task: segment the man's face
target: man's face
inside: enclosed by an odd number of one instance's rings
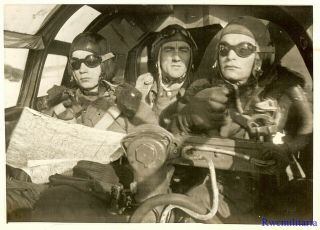
[[[222,74],[224,78],[234,83],[238,83],[242,84],[246,83],[250,76],[252,71],[255,58],[255,52],[246,57],[241,57],[236,54],[235,50],[230,49],[228,53],[224,56],[219,53],[219,63]],[[224,43],[228,45],[234,46],[243,43],[249,43],[255,45],[256,43],[254,39],[248,36],[240,34],[226,34],[221,39],[220,43]]]
[[[73,70],[73,75],[78,85],[85,89],[90,89],[98,85],[99,80],[101,73],[101,65],[99,65],[93,68],[88,67],[85,63],[82,62],[80,68],[76,70]],[[84,59],[85,58],[89,55],[90,55],[94,54],[92,52],[80,50],[77,50],[72,53],[72,58],[80,59]]]
[[[191,48],[190,48],[189,44],[183,41],[172,41],[170,42],[164,43],[161,48],[160,61],[162,72],[163,74],[168,76],[172,78],[179,78],[183,76],[186,72],[189,65],[190,59]]]

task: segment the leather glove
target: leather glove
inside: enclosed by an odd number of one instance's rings
[[[115,91],[116,101],[117,105],[119,109],[125,116],[129,118],[133,117],[136,113],[139,107],[142,97],[142,93],[137,89],[133,86],[127,83],[123,83],[116,87]]]
[[[271,142],[267,142],[263,143],[263,148],[262,157],[260,157],[264,160],[275,160],[277,164],[280,168],[282,168],[288,165],[290,161],[289,153],[287,144],[277,144],[279,145],[274,144]]]
[[[182,117],[180,118],[181,122],[191,130],[196,131],[205,131],[218,128],[225,124],[227,115],[226,111],[228,99],[229,91],[226,87],[213,87],[211,88],[207,88],[198,92],[182,110],[181,113]]]
[[[58,86],[54,85],[52,88],[47,91],[48,95],[42,99],[41,103],[38,105],[38,109],[42,112],[58,118],[64,120],[71,120],[73,119],[75,114],[80,109],[75,109],[75,104],[77,104],[75,100],[74,93],[72,89],[69,89],[64,86]]]
[[[295,154],[305,148],[312,138],[311,134],[308,134],[304,135],[297,135],[293,137],[289,135],[286,136],[282,139],[284,143],[276,145],[271,142],[266,142],[263,144],[265,149],[262,157],[265,159],[271,159],[272,157],[276,159],[280,159],[280,158],[285,161],[287,161],[290,154]]]
[[[65,100],[66,100],[69,98],[68,89],[64,86],[59,86],[55,85],[47,91],[47,94],[49,95],[46,96],[47,104],[49,107],[54,106]]]
[[[290,146],[286,143],[278,145],[276,145],[272,143],[264,143],[263,146],[264,146],[264,150],[262,154],[262,159],[267,160],[275,160],[277,165],[278,169],[283,176],[284,173],[289,181],[290,181],[294,179],[298,179],[305,178],[305,173],[300,164],[297,160],[293,152],[291,152]]]
[[[28,182],[32,182],[31,179],[31,177],[23,170],[22,169],[13,167],[9,165],[6,165],[6,174],[7,178],[11,179],[12,178],[21,181]]]
[[[40,97],[37,101],[37,109],[43,113],[50,115],[54,115],[52,113],[52,109],[53,107],[58,105],[58,104],[62,103],[64,107],[69,108],[72,104],[72,98],[71,98],[73,94],[72,90],[68,89],[64,86],[60,86],[54,85],[52,88],[47,91],[48,95],[44,97]],[[58,119],[62,119],[66,116],[61,116],[63,117]],[[68,118],[71,116],[67,116]]]
[[[57,105],[61,110],[65,110],[64,111],[60,113],[56,113],[56,111],[59,111],[59,109],[56,109],[55,111],[55,116],[60,119],[63,120],[71,120],[76,117],[78,116],[82,109],[82,108],[79,103],[75,100],[74,96],[70,94],[66,91],[62,97],[63,101],[61,101],[61,103]]]

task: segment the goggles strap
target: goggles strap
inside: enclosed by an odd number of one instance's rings
[[[97,92],[94,92],[90,91],[98,87],[99,86],[98,84],[90,88],[86,88],[86,89],[80,86],[79,87],[80,90],[84,95],[89,96],[98,96],[99,94],[98,90]]]
[[[108,53],[103,55],[101,55],[102,61],[103,62],[112,58],[116,56],[111,52]]]
[[[275,47],[273,46],[262,46],[264,47],[259,47],[260,49],[261,50],[257,53],[274,53],[275,51]]]

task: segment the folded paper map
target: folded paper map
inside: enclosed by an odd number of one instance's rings
[[[6,154],[6,160],[9,165],[23,169],[30,175],[33,183],[43,183],[48,182],[48,177],[56,173],[64,173],[70,171],[76,164],[80,160],[86,160],[104,163],[108,163],[118,159],[121,155],[121,151],[116,151],[120,146],[120,141],[126,134],[109,131],[104,131],[88,127],[78,124],[70,124],[63,121],[43,114],[29,108],[24,108],[23,112],[17,125],[13,132]]]

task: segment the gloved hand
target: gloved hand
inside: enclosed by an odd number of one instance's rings
[[[72,93],[71,92],[69,93],[66,89],[61,98],[62,101],[60,102],[61,103],[55,106],[59,108],[56,108],[55,111],[55,116],[60,119],[63,120],[71,120],[76,117],[77,117],[78,114],[82,109],[79,103],[77,102],[76,101]]]
[[[43,113],[50,115],[54,115],[52,113],[52,109],[53,107],[58,105],[58,104],[62,103],[66,108],[71,106],[71,103],[70,94],[72,90],[67,89],[65,86],[59,86],[55,85],[47,91],[48,95],[44,97],[40,97],[37,101],[37,109]]]
[[[67,88],[64,86],[59,86],[55,85],[47,91],[47,94],[49,95],[46,96],[47,104],[49,107],[54,106],[67,99],[68,99],[69,95],[68,96]]]
[[[282,175],[286,175],[287,180],[292,181],[290,180],[305,178],[306,176],[304,171],[293,152],[291,152],[290,147],[287,143],[277,145],[270,143],[264,143],[263,146],[264,146],[264,150],[262,154],[262,159],[267,160],[275,160],[277,165],[278,169]]]
[[[303,135],[301,134],[293,137],[289,135],[286,135],[286,136],[282,138],[283,144],[277,144],[279,145],[274,144],[271,142],[265,142],[263,145],[265,150],[263,152],[263,158],[266,159],[271,159],[272,157],[279,160],[282,159],[282,161],[287,161],[290,154],[295,154],[304,149],[308,144],[312,138],[311,134],[307,134]]]
[[[115,90],[116,102],[119,109],[125,116],[129,118],[133,117],[136,113],[139,107],[142,97],[142,93],[137,89],[133,86],[127,83],[123,83],[118,86]]]
[[[56,117],[63,120],[71,120],[73,119],[75,114],[79,112],[81,109],[79,105],[75,106],[77,103],[75,102],[74,91],[73,89],[69,89],[64,86],[58,86],[54,85],[52,88],[47,91],[48,95],[39,99],[37,102],[37,109],[43,113]]]
[[[182,122],[190,129],[196,131],[201,131],[219,128],[220,127],[225,124],[227,115],[226,111],[228,99],[229,91],[227,88],[218,86],[220,87],[215,87],[207,88],[198,92],[182,110],[180,114],[183,116]]]
[[[263,145],[263,150],[262,154],[261,159],[266,160],[275,160],[278,166],[278,167],[282,168],[287,166],[288,165],[290,161],[288,148],[287,144],[274,144],[271,142],[264,142]]]
[[[15,179],[21,181],[28,182],[32,182],[31,179],[31,177],[23,170],[19,168],[16,168],[6,164],[6,175],[7,179]]]

